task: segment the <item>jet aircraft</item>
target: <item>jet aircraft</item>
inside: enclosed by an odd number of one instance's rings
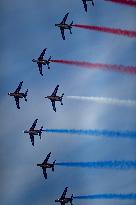
[[[63,40],[65,40],[64,30],[66,29],[70,30],[70,34],[72,34],[71,28],[72,29],[73,22],[72,20],[71,24],[66,24],[67,16],[68,18],[69,13],[67,13],[63,19],[61,23],[57,24],[54,25],[60,28],[60,29]]]
[[[88,1],[92,2],[93,7],[94,5],[94,1],[92,0],[82,0],[82,1],[84,5],[85,10],[87,13],[87,3]]]
[[[53,171],[54,171],[54,167],[56,160],[51,164],[52,163],[48,163],[49,157],[50,159],[51,151],[47,156],[45,160],[44,160],[42,164],[37,164],[37,166],[41,167],[43,170],[43,174],[46,180],[47,178],[47,174],[46,169],[51,168],[52,170]]]
[[[40,56],[37,60],[33,59],[32,62],[36,62],[39,68],[39,71],[42,76],[43,76],[42,69],[42,65],[47,65],[49,70],[50,68],[49,63],[50,65],[51,55],[48,60],[44,59],[43,59],[45,52],[47,49],[48,48],[45,48],[40,55]]]
[[[8,95],[13,96],[15,99],[17,108],[20,109],[19,103],[19,99],[22,98],[26,99],[24,100],[27,101],[26,96],[27,98],[28,88],[25,93],[22,93],[20,92],[23,82],[22,80],[19,84],[19,85],[15,91],[10,93],[8,93]]]
[[[64,94],[64,92],[61,96],[57,96],[57,94],[56,96],[59,86],[58,84],[55,89],[51,95],[52,96],[48,96],[44,98],[48,98],[52,103],[53,110],[56,112],[55,102],[58,101],[62,102],[61,103],[61,105],[63,105],[62,101]]]
[[[70,202],[71,205],[74,205],[72,203],[73,199],[73,195],[72,193],[71,198],[67,198],[65,197],[67,192],[68,187],[66,187],[62,195],[59,199],[55,200],[55,202],[59,202],[61,205],[65,205],[65,204]]]
[[[38,130],[35,129],[38,119],[36,119],[29,130],[25,130],[24,133],[28,133],[30,137],[32,145],[34,146],[34,135],[39,135],[40,137],[41,140],[41,136],[43,129],[42,131],[43,127],[42,125],[41,128]]]

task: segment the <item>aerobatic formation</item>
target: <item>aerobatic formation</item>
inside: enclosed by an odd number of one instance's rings
[[[37,167],[42,168],[43,174],[45,179],[47,179],[47,169],[51,169],[54,173],[54,165],[65,166],[73,166],[101,168],[112,168],[129,169],[131,168],[136,169],[136,161],[114,161],[86,162],[88,163],[80,162],[76,163],[72,162],[68,163],[69,162],[56,163],[56,159],[50,164],[48,161],[51,155],[51,152],[48,153],[45,159],[42,163],[37,163]],[[122,133],[123,137],[135,138],[136,133],[120,132],[109,131],[87,130],[64,130],[50,129],[43,130],[43,126],[39,129],[35,129],[36,126],[39,119],[35,119],[32,125],[29,129],[24,131],[24,133],[29,134],[32,146],[34,146],[34,139],[36,135],[41,139],[42,132],[60,133],[71,134],[86,134],[90,135],[116,137],[120,137]],[[51,60],[51,56],[47,59],[43,58],[47,49],[48,48],[44,48],[40,55],[37,59],[33,59],[32,62],[37,63],[38,68],[41,76],[43,76],[43,65],[47,65],[48,69],[50,69],[50,63],[53,62],[67,64],[75,65],[83,67],[90,67],[108,69],[125,72],[131,73],[131,72],[135,73],[135,67],[123,67],[115,65],[101,64],[97,64],[81,62],[72,61],[56,60]],[[60,23],[54,25],[59,28],[61,32],[62,39],[65,40],[65,30],[69,30],[71,35],[73,26],[81,28],[92,29],[107,32],[115,33],[120,35],[127,35],[131,37],[136,37],[136,31],[131,32],[125,31],[106,28],[99,27],[95,28],[91,26],[79,25],[73,24],[73,21],[69,24],[66,23],[69,13],[68,11]],[[103,194],[102,196],[98,195],[79,196],[75,196],[71,195],[71,197],[66,197],[68,187],[66,187],[63,192],[60,198],[54,200],[62,205],[64,205],[68,203],[72,205],[73,199],[98,199],[104,197],[110,199],[136,199],[136,194],[113,194],[109,195]],[[87,98],[82,96],[67,96],[67,98],[83,100],[93,100],[101,102],[117,104],[125,103],[127,104],[136,104],[136,102],[130,101],[125,101],[117,99],[114,99],[90,97]],[[24,98],[27,102],[27,98],[28,88],[24,93],[20,91],[24,81],[21,81],[18,86],[17,89],[13,92],[8,93],[8,95],[13,96],[15,100],[17,108],[20,109],[19,99]],[[56,111],[56,107],[55,103],[60,102],[63,106],[63,99],[64,93],[57,95],[59,85],[57,85],[51,95],[46,96],[45,98],[50,100],[52,105],[53,111],[57,112]],[[94,6],[95,6],[94,0],[82,0],[85,12],[89,11],[88,10],[88,6],[89,2]],[[113,2],[122,2],[120,1],[114,0]],[[118,33],[122,31],[121,34]],[[124,4],[125,0],[123,0]],[[113,0],[106,0],[111,1]]]

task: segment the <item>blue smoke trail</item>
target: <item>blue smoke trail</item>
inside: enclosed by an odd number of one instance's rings
[[[129,138],[136,139],[136,131],[120,131],[104,130],[87,130],[79,129],[81,130],[71,129],[45,129],[47,130],[42,130],[47,132],[50,133],[55,133],[70,134],[88,135],[97,136],[107,137],[120,138]]]
[[[114,160],[116,161],[103,161],[87,162],[66,162],[56,163],[55,165],[61,166],[72,167],[77,167],[92,168],[101,168],[120,169],[124,170],[124,169],[128,170],[129,169],[136,169],[136,160],[133,161],[127,160],[128,161],[124,160],[118,161]]]
[[[93,195],[79,196],[75,196],[72,198],[77,199],[112,199],[127,200],[135,200],[136,198],[136,193],[122,194],[114,194],[111,193],[107,194],[97,194]]]

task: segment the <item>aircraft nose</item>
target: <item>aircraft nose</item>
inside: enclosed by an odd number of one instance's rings
[[[10,95],[10,93],[7,94]]]

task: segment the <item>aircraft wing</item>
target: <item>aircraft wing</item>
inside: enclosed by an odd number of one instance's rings
[[[52,101],[51,100],[53,109],[56,113],[55,101]]]
[[[61,199],[65,199],[65,198],[67,191],[68,187],[66,187],[61,197]]]
[[[34,130],[35,127],[37,123],[38,119],[36,119],[32,125],[30,129],[33,130]]]
[[[60,28],[61,33],[63,40],[65,40],[64,29],[62,28]]]
[[[92,0],[92,4],[94,7],[94,1]]]
[[[56,96],[59,86],[58,84],[51,95],[52,96]]]
[[[42,168],[43,170],[43,174],[45,179],[47,179],[47,175],[46,168]]]
[[[19,84],[19,85],[15,91],[15,92],[19,92],[21,89],[23,82],[22,80]]]
[[[61,23],[61,24],[65,24],[66,21],[69,14],[68,12],[63,19]]]
[[[34,135],[30,134],[30,139],[33,146],[34,146]]]
[[[14,97],[15,99],[17,108],[20,109],[19,102],[19,98],[18,97]]]
[[[45,48],[40,55],[40,58],[39,56],[38,60],[42,60],[44,56],[46,49],[47,48]]]
[[[42,64],[40,63],[38,63],[39,71],[42,76],[43,76],[42,69]]]
[[[82,0],[84,5],[85,10],[87,13],[87,4],[86,0]]]
[[[47,156],[43,163],[43,164],[47,163],[50,157],[51,153],[51,151]]]

